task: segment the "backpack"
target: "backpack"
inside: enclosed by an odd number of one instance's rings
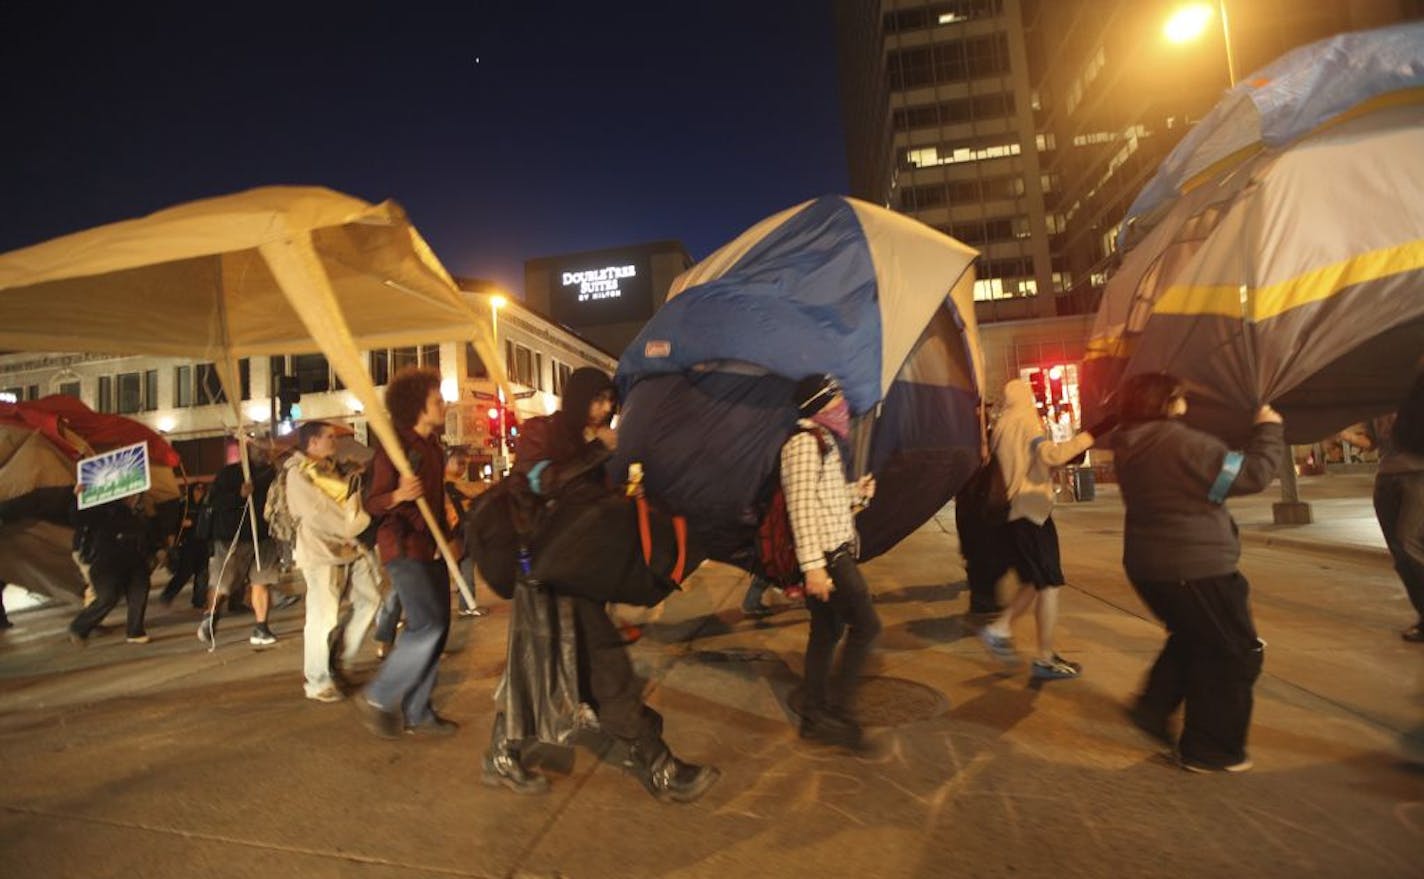
[[[294,544],[297,536],[297,524],[290,511],[286,496],[286,479],[290,470],[284,467],[278,471],[269,488],[263,510],[263,515],[268,527],[268,533],[273,539],[289,544]]]
[[[779,588],[797,585],[805,581],[797,559],[795,542],[781,476],[778,455],[778,465],[771,478],[772,490],[757,530],[757,546],[759,573],[762,578]],[[797,433],[809,432],[816,438],[823,462],[829,451],[829,443],[818,431],[797,430]]]

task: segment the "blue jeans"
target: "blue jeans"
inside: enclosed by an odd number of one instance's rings
[[[387,563],[387,570],[406,617],[406,627],[394,649],[365,691],[368,701],[386,711],[401,711],[407,726],[428,722],[434,716],[430,703],[437,676],[439,660],[448,635],[450,612],[448,573],[443,562],[399,558]]]

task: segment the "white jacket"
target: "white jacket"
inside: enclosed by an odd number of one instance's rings
[[[1002,413],[993,430],[992,441],[993,455],[1001,469],[1010,503],[1009,520],[1028,519],[1039,525],[1044,524],[1050,516],[1056,500],[1051,468],[1063,465],[1094,445],[1093,437],[1085,432],[1061,443],[1052,442],[1043,427],[1031,388],[1024,380],[1016,379],[1006,383]]]
[[[303,470],[302,464],[309,459],[298,451],[288,460],[283,470],[288,508],[296,524],[297,536],[292,558],[298,566],[346,564],[361,556],[363,550],[356,538],[370,525],[370,518],[363,508],[361,494],[354,492],[341,503],[316,485]]]

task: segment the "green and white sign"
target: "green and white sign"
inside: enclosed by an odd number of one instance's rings
[[[78,496],[78,509],[85,509],[146,491],[151,485],[146,443],[142,442],[78,461],[77,479],[80,489]]]

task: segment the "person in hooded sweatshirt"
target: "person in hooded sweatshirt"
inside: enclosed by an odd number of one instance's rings
[[[980,631],[980,639],[992,655],[1011,667],[1020,662],[1012,635],[1013,623],[1030,610],[1035,610],[1038,636],[1038,652],[1032,663],[1032,677],[1043,679],[1074,678],[1081,674],[1081,665],[1058,656],[1054,646],[1054,634],[1059,613],[1059,588],[1066,583],[1061,567],[1058,535],[1051,514],[1056,501],[1052,468],[1062,466],[1093,446],[1095,438],[1086,431],[1064,442],[1053,442],[1045,429],[1030,385],[1019,378],[1005,384],[1003,407],[992,436],[991,454],[1001,469],[1010,505],[1003,544],[1021,585],[1005,610]]]
[[[1284,453],[1282,418],[1269,406],[1260,407],[1245,451],[1234,451],[1216,437],[1187,426],[1181,419],[1187,411],[1186,393],[1179,379],[1159,372],[1130,377],[1119,392],[1121,425],[1111,441],[1125,511],[1124,566],[1135,591],[1168,629],[1168,640],[1148,675],[1146,687],[1128,714],[1132,722],[1155,739],[1170,745],[1169,717],[1185,702],[1185,716],[1177,748],[1182,767],[1197,772],[1241,772],[1252,767],[1245,748],[1253,701],[1253,686],[1262,669],[1264,642],[1258,638],[1248,605],[1248,583],[1237,569],[1241,549],[1236,524],[1223,504],[1227,498],[1263,491],[1278,473]]]
[[[643,683],[635,674],[624,643],[603,602],[580,596],[559,596],[572,604],[581,698],[596,709],[598,727],[621,748],[624,766],[633,772],[652,795],[661,801],[687,803],[700,798],[721,775],[716,768],[688,764],[675,757],[662,737],[661,717],[642,702]],[[525,481],[532,494],[545,501],[594,496],[610,490],[604,466],[617,446],[617,435],[609,423],[615,407],[615,389],[608,374],[586,366],[573,372],[564,386],[561,409],[550,416],[531,418],[520,427],[512,479]],[[524,795],[548,791],[547,779],[522,765],[520,742],[511,737],[502,712],[496,716],[491,740],[483,761],[483,784],[505,787]]]

